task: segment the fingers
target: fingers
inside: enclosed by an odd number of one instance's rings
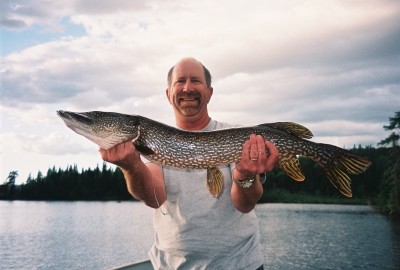
[[[242,152],[242,156],[240,162],[236,164],[240,170],[245,171],[249,173],[255,173],[257,174],[269,171],[271,171],[277,163],[279,159],[279,152],[273,143],[264,140],[264,138],[260,135],[252,134],[249,139],[244,143]]]
[[[258,148],[259,138],[253,134],[250,136],[249,143],[250,141],[249,155],[250,161],[257,162],[259,159],[259,152]],[[262,137],[260,135],[261,139],[262,141]]]
[[[267,155],[265,146],[265,142],[263,137],[259,135],[256,136],[257,142],[257,152],[258,156],[257,158],[260,165],[265,163],[266,159],[267,159]]]
[[[242,156],[242,160],[247,161],[248,161],[258,162],[261,152],[261,158],[265,151],[264,139],[259,135],[255,136],[257,135],[252,134],[249,139],[244,143],[243,148]]]
[[[103,160],[114,164],[118,166],[123,166],[128,163],[127,161],[132,159],[137,154],[134,147],[132,142],[131,141],[127,141],[119,144],[109,149],[99,149],[100,154]]]
[[[265,167],[265,172],[267,172],[272,171],[275,166],[279,161],[279,151],[273,143],[269,141],[265,141],[265,152],[268,157],[266,160]]]

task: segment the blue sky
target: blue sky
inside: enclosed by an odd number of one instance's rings
[[[67,36],[79,37],[85,35],[85,29],[80,25],[75,24],[71,23],[69,18],[65,16],[60,22],[60,29],[54,30],[49,29],[45,26],[39,25],[34,25],[28,28],[19,31],[13,30],[1,29],[1,56],[3,56],[21,51],[24,49],[45,43],[57,40]]]
[[[1,58],[0,74],[1,80],[0,182],[13,170],[19,170],[17,181],[24,182],[30,172],[34,177],[40,169],[43,173],[53,166],[64,168],[75,163],[80,167],[94,167],[102,162],[95,145],[66,128],[55,112],[59,109],[77,111],[101,110],[143,115],[168,124],[174,125],[172,110],[165,97],[166,75],[169,68],[183,57],[192,56],[203,62],[213,74],[214,95],[210,104],[211,117],[221,121],[245,125],[279,121],[293,121],[307,126],[315,135],[312,140],[349,148],[355,145],[375,145],[389,134],[382,128],[400,107],[400,2],[395,0],[333,1],[251,1],[200,1],[95,1],[65,0],[56,1],[28,0],[7,1],[0,2]]]

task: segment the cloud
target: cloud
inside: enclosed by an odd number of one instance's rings
[[[54,24],[58,25],[58,23],[64,15],[72,12],[71,7],[68,3],[69,1],[62,0],[58,1],[52,1],[38,0],[33,2],[24,0],[3,0],[0,4],[0,16],[3,20],[0,20],[0,27],[9,31],[21,31],[36,24],[39,25],[45,26],[49,29],[55,29]]]
[[[40,136],[29,136],[22,138],[24,142],[24,146],[23,147],[25,151],[34,152],[42,154],[62,155],[73,154],[77,154],[88,153],[93,152],[94,148],[90,149],[70,140],[69,137],[63,134],[55,133],[51,133],[44,137]]]
[[[26,127],[27,125],[29,128],[36,127],[43,125],[53,125],[55,122],[54,116],[43,106],[36,104],[25,107],[11,107],[1,106],[0,109],[2,120],[7,120],[7,126],[14,128]]]
[[[84,92],[101,92],[100,97],[107,97],[117,101],[131,96],[142,97],[155,94],[164,88],[165,71],[179,58],[186,55],[204,56],[204,63],[213,67],[213,74],[220,79],[238,74],[272,74],[276,71],[294,70],[299,69],[331,77],[330,84],[323,88],[335,87],[345,75],[360,72],[368,65],[376,68],[375,72],[385,72],[388,65],[393,65],[399,50],[395,45],[400,39],[400,26],[396,23],[399,6],[389,1],[379,9],[372,13],[362,6],[353,4],[337,5],[333,2],[318,3],[312,6],[307,2],[291,9],[285,4],[272,5],[262,2],[256,2],[256,9],[243,8],[244,2],[239,1],[224,7],[224,16],[217,16],[221,3],[213,3],[207,25],[198,20],[199,13],[186,12],[192,8],[191,3],[175,4],[177,16],[169,16],[171,5],[160,4],[148,5],[135,1],[111,7],[107,1],[102,1],[93,6],[86,2],[79,1],[65,4],[60,12],[72,12],[71,21],[84,26],[88,35],[80,38],[67,38],[42,44],[5,58],[1,72],[4,88],[4,102],[11,104],[22,102],[57,102],[66,98],[73,100]],[[36,7],[30,7],[29,16],[38,17],[58,8],[58,5],[50,5],[38,12]],[[210,7],[210,2],[196,3],[203,8]],[[19,6],[14,8],[14,13],[25,14]],[[359,81],[374,78],[371,76],[360,76]],[[385,80],[397,81],[392,71],[392,77]],[[320,12],[308,12],[309,7]],[[322,87],[316,80],[315,87]],[[309,76],[311,80],[320,78]],[[305,14],[311,15],[305,20]],[[264,84],[271,82],[264,79]],[[20,81],[27,82],[21,86]],[[43,23],[50,19],[43,19]]]
[[[400,98],[400,67],[398,63],[400,55],[400,25],[398,21],[400,13],[400,2],[391,0],[339,1],[253,1],[250,6],[248,1],[127,1],[84,1],[70,0],[51,1],[8,0],[0,2],[0,27],[7,33],[33,34],[34,42],[13,42],[31,45],[8,50],[0,65],[1,116],[2,136],[10,141],[3,147],[15,146],[15,156],[22,154],[34,158],[34,154],[61,162],[63,154],[84,164],[94,157],[88,153],[97,147],[68,130],[54,112],[59,109],[77,111],[102,110],[143,115],[172,125],[174,121],[172,110],[165,96],[167,70],[182,57],[193,56],[202,61],[213,74],[214,95],[210,103],[210,113],[213,118],[235,124],[255,124],[280,121],[293,121],[305,125],[315,133],[315,140],[342,146],[357,144],[374,144],[387,136],[382,127],[393,113],[399,110]],[[41,33],[58,32],[51,39]],[[74,32],[77,26],[84,28],[79,35]],[[18,157],[8,158],[17,161]]]
[[[122,99],[131,96],[141,97],[156,93],[160,85],[155,78],[154,69],[147,64],[139,65],[140,61],[125,61],[128,52],[112,48],[107,45],[94,47],[90,44],[94,41],[86,38],[81,39],[56,41],[28,49],[21,53],[15,54],[5,58],[4,63],[5,68],[1,72],[3,80],[3,102],[11,104],[26,102],[55,103],[69,98],[73,99],[85,92],[100,92],[113,101]],[[78,50],[70,48],[83,48]],[[24,84],[19,83],[24,80]]]
[[[82,138],[76,137],[71,140],[71,133],[67,132],[62,133],[54,132],[45,135],[31,134],[17,134],[10,132],[0,133],[0,145],[1,153],[8,153],[13,152],[17,153],[21,151],[46,155],[60,155],[93,153],[93,150],[96,149],[96,146]]]
[[[115,0],[111,2],[107,0],[88,0],[84,1],[74,1],[75,8],[76,12],[91,15],[101,15],[119,12],[134,11],[143,10],[148,9],[151,5],[145,1],[135,0],[131,1],[119,0]]]
[[[0,20],[0,25],[6,29],[12,30],[17,29],[22,29],[27,27],[27,25],[24,21],[13,19],[12,19],[5,18]]]

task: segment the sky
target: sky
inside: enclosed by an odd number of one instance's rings
[[[198,1],[176,0],[166,1],[84,0],[1,0],[0,5],[1,56],[0,115],[0,184],[5,181],[10,171],[18,171],[17,183],[24,183],[29,175],[35,178],[39,171],[45,174],[49,168],[64,168],[75,164],[80,168],[92,168],[103,164],[96,145],[68,129],[56,114],[56,110],[85,111],[99,110],[142,115],[170,125],[174,124],[172,109],[165,95],[167,84],[166,75],[169,68],[184,57],[196,57],[212,72],[214,93],[209,108],[211,117],[217,120],[234,124],[249,125],[282,121],[296,122],[309,128],[314,134],[313,141],[327,143],[346,148],[360,145],[373,147],[390,134],[383,127],[400,107],[400,0],[334,0],[330,1],[292,0],[269,1],[259,0],[206,0]]]

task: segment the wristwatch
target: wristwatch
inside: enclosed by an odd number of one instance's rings
[[[243,179],[239,180],[234,178],[234,170],[236,169],[235,167],[232,171],[232,180],[239,186],[246,189],[251,187],[252,186],[254,181],[255,181],[256,177],[255,175],[249,175],[247,179]]]
[[[241,187],[246,189],[251,187],[252,186],[254,181],[255,181],[255,178],[252,179],[248,179],[240,181],[236,179],[233,178],[233,181],[238,185]]]

